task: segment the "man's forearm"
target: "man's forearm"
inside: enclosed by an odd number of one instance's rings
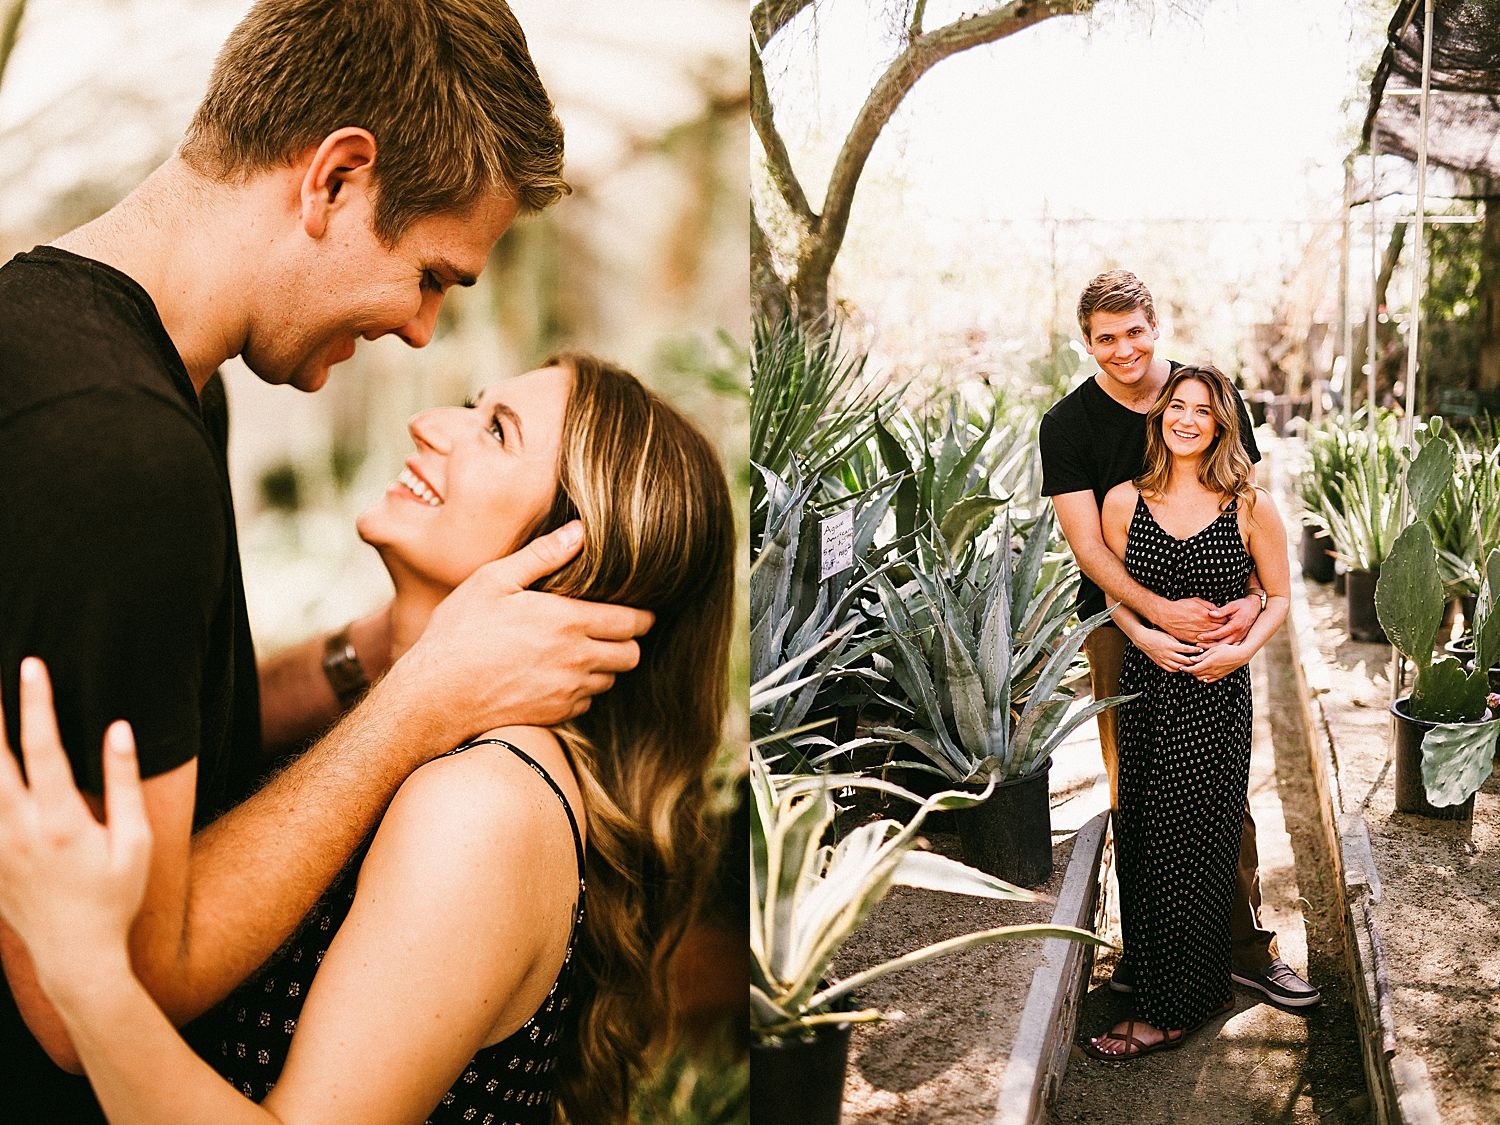
[[[1126,571],[1123,561],[1100,540],[1074,547],[1075,558],[1081,571],[1101,588],[1109,601],[1121,603],[1147,621],[1159,615],[1159,608],[1164,599],[1134,580]]]
[[[328,730],[344,711],[322,667],[327,635],[318,635],[281,651],[261,662],[258,672],[260,687],[262,741],[265,754],[272,758],[301,747]],[[349,635],[362,666],[371,682],[383,674],[390,662],[389,607],[350,623]]]
[[[175,963],[137,964],[143,982],[174,1022],[182,1023],[202,1013],[244,980],[286,939],[375,824],[398,787],[411,771],[462,736],[432,727],[421,729],[397,695],[378,684],[369,697],[317,744],[275,776],[258,792],[193,837],[186,921]]]

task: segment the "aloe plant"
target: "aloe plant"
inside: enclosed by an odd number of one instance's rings
[[[783,480],[799,477],[814,482],[866,441],[884,409],[885,391],[865,376],[866,358],[845,348],[836,323],[812,329],[789,318],[777,321],[755,318],[751,355],[751,409],[750,460]],[[752,480],[752,526],[758,529],[765,495],[758,480]]]
[[[1452,428],[1442,428],[1441,435],[1455,446],[1454,484],[1441,495],[1428,521],[1437,554],[1440,575],[1448,598],[1477,596],[1482,582],[1481,568],[1488,551],[1500,545],[1500,450],[1493,424],[1479,431],[1476,441],[1461,441]]]
[[[1074,698],[1061,689],[1088,634],[1108,618],[1109,610],[1096,614],[1063,638],[1077,577],[1071,566],[1044,578],[1044,553],[1050,539],[1053,516],[1049,508],[1035,524],[1018,557],[1011,548],[1011,523],[1007,513],[995,552],[975,552],[966,571],[918,574],[903,592],[883,577],[877,582],[892,641],[888,672],[907,694],[925,728],[911,731],[879,726],[872,733],[919,750],[931,768],[953,782],[974,786],[1023,776],[1044,766],[1053,750],[1080,724],[1130,696],[1111,697],[1074,710]]]
[[[857,566],[824,578],[820,576],[819,516],[809,501],[816,482],[787,482],[765,467],[756,467],[766,490],[766,525],[760,550],[752,566],[750,579],[751,683],[770,683],[778,669],[800,664],[798,680],[778,685],[775,692],[757,696],[751,707],[752,733],[760,737],[777,737],[793,745],[808,732],[802,727],[817,696],[844,665],[887,643],[883,633],[872,629],[867,636],[855,637],[860,620],[854,609],[857,600],[890,562],[876,564],[872,550],[876,533],[893,499],[897,482],[886,481],[867,492],[844,499],[854,510],[853,550]]]
[[[1352,432],[1347,435],[1351,459],[1332,491],[1333,499],[1326,503],[1322,512],[1322,522],[1333,541],[1336,555],[1354,570],[1378,571],[1402,529],[1401,491],[1404,463],[1393,436],[1379,427],[1373,435],[1366,432]]]
[[[1424,735],[1422,772],[1430,804],[1442,806],[1463,802],[1488,777],[1500,724],[1478,722],[1487,716],[1488,667],[1500,660],[1500,615],[1495,614],[1495,601],[1500,592],[1500,549],[1491,552],[1485,564],[1475,628],[1476,668],[1471,672],[1452,656],[1434,656],[1433,651],[1446,600],[1428,520],[1440,496],[1452,483],[1454,453],[1448,442],[1436,438],[1423,445],[1408,473],[1407,490],[1414,519],[1396,540],[1383,565],[1376,588],[1376,612],[1391,643],[1416,667],[1407,713],[1411,718],[1436,725]]]
[[[949,858],[919,849],[919,828],[930,811],[974,806],[988,794],[949,791],[924,800],[894,784],[859,775],[774,777],[759,750],[751,748],[752,815],[750,880],[751,1026],[762,1039],[802,1034],[823,1025],[881,1019],[878,1009],[848,1010],[852,993],[882,976],[961,950],[1003,940],[1056,937],[1108,944],[1086,930],[1046,925],[1021,925],[986,929],[923,947],[836,981],[831,979],[834,960],[844,943],[870,915],[893,886],[901,885],[1002,900],[1034,901],[1036,895]],[[911,801],[917,807],[907,822],[885,819],[860,825],[834,844],[823,843],[837,811],[831,791],[844,786],[870,789]]]

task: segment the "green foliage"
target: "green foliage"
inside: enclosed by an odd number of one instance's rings
[[[1087,931],[1042,925],[1000,927],[967,934],[915,950],[838,981],[830,981],[833,960],[845,941],[865,920],[893,886],[902,885],[989,898],[1033,901],[1036,896],[950,858],[919,850],[919,828],[932,810],[974,807],[990,793],[943,792],[924,800],[893,784],[856,774],[809,777],[774,776],[760,752],[752,747],[751,778],[752,795],[750,883],[751,1021],[753,1033],[765,1039],[794,1034],[832,1023],[873,1021],[882,1015],[876,1010],[848,1011],[851,992],[885,975],[964,948],[1024,937],[1061,937],[1106,944]],[[906,823],[885,819],[863,824],[832,845],[822,843],[837,812],[831,791],[844,786],[873,790],[910,801],[917,807]]]
[[[1046,574],[1043,555],[1050,538],[1052,515],[1049,508],[1032,529],[1019,556],[1012,549],[1009,516],[993,551],[976,551],[963,571],[950,562],[930,575],[921,573],[900,590],[884,577],[877,583],[892,641],[890,658],[877,657],[877,666],[904,690],[924,728],[912,731],[880,726],[874,733],[917,749],[937,771],[953,782],[972,785],[1018,777],[1043,767],[1054,749],[1081,723],[1122,700],[1118,696],[1069,712],[1075,700],[1060,689],[1089,633],[1108,617],[1108,611],[1095,615],[1063,639],[1077,577],[1073,568]]]
[[[883,392],[864,378],[866,357],[846,352],[838,327],[808,328],[789,318],[776,321],[756,317],[750,363],[751,383],[750,461],[785,481],[797,478],[814,482],[838,465],[868,439],[880,416]],[[758,544],[763,523],[766,494],[761,480],[752,478],[752,542]]]
[[[844,500],[854,511],[853,549],[857,567],[821,578],[820,519],[809,503],[812,482],[795,487],[764,468],[759,470],[766,489],[766,524],[762,548],[752,567],[750,579],[751,672],[752,690],[751,731],[759,739],[777,739],[788,748],[820,742],[802,726],[819,692],[852,661],[885,643],[884,635],[854,638],[860,618],[850,612],[859,596],[881,572],[871,545],[896,491],[894,481]],[[787,682],[783,677],[795,668],[800,678]]]
[[[1449,426],[1441,434],[1454,448],[1453,484],[1439,496],[1428,522],[1437,552],[1439,568],[1448,597],[1477,596],[1482,580],[1481,567],[1486,554],[1500,545],[1500,436],[1493,422],[1488,420],[1462,435]]]
[[[1334,544],[1335,552],[1350,568],[1368,571],[1378,570],[1402,529],[1401,494],[1404,466],[1395,425],[1378,425],[1373,434],[1362,430],[1348,432],[1350,460],[1331,489],[1337,500],[1323,505],[1322,522]]]
[[[731,1043],[714,1043],[705,1048],[679,1042],[652,1066],[652,1070],[638,1088],[632,1102],[633,1118],[641,1125],[740,1125],[747,1120],[749,1097],[749,1053]]]
[[[1445,807],[1461,804],[1476,792],[1491,774],[1496,743],[1500,733],[1500,722],[1489,722],[1439,726],[1428,732],[1423,739],[1421,772],[1428,802],[1434,806]]]

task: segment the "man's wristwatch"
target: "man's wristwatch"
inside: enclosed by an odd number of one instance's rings
[[[341,707],[345,710],[352,708],[369,688],[370,682],[350,638],[350,626],[346,625],[329,636],[325,643],[322,660],[323,671]]]
[[[1253,590],[1249,593],[1259,598],[1259,612],[1263,613],[1266,609],[1268,601],[1266,592],[1263,590]]]

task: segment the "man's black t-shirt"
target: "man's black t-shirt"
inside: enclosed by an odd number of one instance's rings
[[[1099,386],[1096,378],[1090,378],[1052,406],[1041,419],[1039,439],[1043,471],[1042,495],[1049,496],[1092,490],[1101,509],[1104,496],[1116,485],[1136,477],[1143,467],[1146,439],[1145,415],[1120,404]],[[1086,575],[1081,575],[1077,602],[1079,617],[1086,618],[1102,611],[1107,603],[1103,591]],[[1242,442],[1253,464],[1262,458],[1254,438],[1252,424],[1242,399],[1236,394]],[[1172,371],[1182,365],[1171,362]]]
[[[242,794],[256,770],[259,746],[258,697],[225,457],[227,410],[217,375],[200,400],[149,296],[134,280],[108,266],[47,246],[0,266],[0,555],[0,676],[8,738],[18,746],[18,664],[28,654],[44,658],[52,675],[62,736],[78,783],[88,792],[101,792],[101,740],[108,723],[123,717],[133,724],[143,776],[159,775],[197,758],[196,823],[201,825]],[[0,1121],[103,1121],[86,1083],[54,1067],[23,1024],[8,988],[0,987]]]

